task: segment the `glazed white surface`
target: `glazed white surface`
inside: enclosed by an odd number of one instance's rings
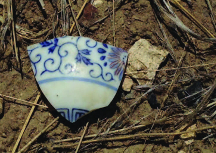
[[[126,63],[127,57],[127,52],[122,49],[109,45],[97,42],[92,39],[84,37],[77,37],[67,36],[63,37],[57,38],[40,43],[29,46],[28,51],[35,77],[42,91],[51,104],[67,119],[72,122],[76,121],[81,116],[87,112],[90,111],[107,106],[113,99],[117,91],[121,81]]]

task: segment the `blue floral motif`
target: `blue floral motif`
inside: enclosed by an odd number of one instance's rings
[[[105,82],[108,82],[114,80],[112,73],[108,72],[104,74],[106,75],[104,75],[103,69],[101,65],[97,63],[93,63],[96,65],[100,68],[100,74],[98,75],[94,75],[94,73],[95,69],[93,69],[89,71],[89,75],[93,78],[97,78],[101,77]]]
[[[119,75],[119,80],[121,80],[123,76],[124,70],[127,60],[127,52],[124,50],[120,48],[114,47],[111,48],[112,52],[113,53],[109,53],[108,60],[109,58],[110,65],[109,63],[110,68],[115,70],[114,75]]]
[[[106,50],[102,48],[98,48],[98,53],[102,54],[106,53]]]
[[[85,55],[90,55],[90,53],[91,51],[87,49],[83,49],[85,50],[79,50],[77,55],[75,59],[76,59],[76,62],[79,63],[83,62],[87,65],[93,65],[93,64],[90,59],[84,56]]]
[[[80,73],[76,70],[76,66],[68,62],[69,63],[64,62],[64,58],[66,58],[71,55],[75,53],[74,59],[77,64],[83,64],[89,67],[89,76],[93,79],[101,78],[105,82],[115,81],[117,76],[121,80],[126,62],[127,58],[127,52],[120,48],[113,47],[106,44],[101,44],[93,40],[80,37],[76,37],[74,42],[72,41],[60,41],[65,43],[60,44],[59,40],[64,39],[68,37],[60,37],[62,38],[57,38],[43,42],[35,48],[28,50],[30,59],[34,70],[35,76],[39,75],[41,76],[47,73],[52,73],[57,72],[61,74]],[[48,56],[42,56],[44,55],[36,50],[33,54],[34,50],[47,47],[47,51]],[[37,64],[43,61],[43,67],[41,70],[37,69]],[[98,61],[95,61],[92,57],[97,54],[100,54]],[[69,44],[74,50],[67,50]],[[85,42],[84,46],[80,46],[80,45],[83,40],[83,38]]]
[[[58,45],[58,39],[56,38],[55,37],[54,41],[54,46],[52,46],[51,45],[53,44],[53,42],[51,41],[45,41],[41,43],[40,43],[42,47],[46,47],[50,46],[52,47],[49,48],[48,51],[49,49],[49,53],[53,53],[55,49]]]

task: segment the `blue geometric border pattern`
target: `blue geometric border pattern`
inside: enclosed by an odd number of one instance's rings
[[[72,110],[71,118],[71,122],[74,122],[78,119],[85,114],[89,112],[88,110],[74,108]]]
[[[75,108],[71,109],[71,112],[70,109],[66,108],[58,108],[57,110],[64,118],[73,123],[74,122],[78,119],[85,114],[89,112],[88,110],[80,109]]]
[[[110,85],[106,83],[91,79],[86,78],[74,77],[55,77],[57,78],[52,78],[39,81],[38,82],[39,85],[50,82],[65,80],[76,80],[86,82],[94,83],[108,88],[115,91],[119,90],[117,88]]]
[[[70,119],[69,110],[68,108],[60,108],[56,110],[66,119],[69,120]]]

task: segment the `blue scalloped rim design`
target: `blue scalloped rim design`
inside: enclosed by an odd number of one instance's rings
[[[82,109],[74,108],[70,109],[66,108],[58,108],[57,111],[65,118],[69,121],[73,123],[74,122],[82,116],[89,112],[90,111]]]

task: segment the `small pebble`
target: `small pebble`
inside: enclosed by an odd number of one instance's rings
[[[127,92],[130,92],[133,85],[133,80],[131,78],[127,78],[127,76],[124,80],[122,87],[123,90]]]
[[[7,135],[4,133],[2,133],[2,137],[5,138],[7,138]]]

